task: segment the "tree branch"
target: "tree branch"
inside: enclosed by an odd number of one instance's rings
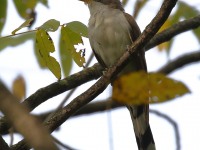
[[[0,145],[2,150],[10,150],[10,149],[7,143],[6,143],[2,137],[1,135],[0,138]]]
[[[103,92],[103,91],[108,85],[113,75],[120,71],[121,67],[122,69],[124,64],[127,61],[129,56],[137,50],[139,50],[143,48],[148,41],[152,38],[162,25],[165,21],[169,15],[172,9],[175,5],[177,1],[175,0],[165,0],[162,5],[161,8],[156,16],[152,21],[146,28],[141,35],[133,44],[131,47],[131,50],[127,51],[119,60],[116,65],[111,68],[109,68],[107,72],[92,86],[86,91],[85,92],[78,96],[71,102],[61,110],[55,113],[49,120],[45,122],[45,126],[50,130],[52,131],[56,129],[58,127],[64,122],[79,109],[92,100],[101,93]]]
[[[62,109],[56,112],[46,121],[45,121],[44,125],[51,131],[53,131],[58,127],[64,122],[79,109],[88,103],[105,90],[105,89],[108,85],[112,77],[121,70],[128,59],[131,55],[133,53],[137,50],[141,50],[146,44],[156,33],[165,21],[171,12],[177,1],[178,0],[164,0],[163,4],[162,4],[161,8],[150,24],[149,24],[140,36],[132,45],[130,49],[126,52],[124,54],[119,60],[116,65],[115,65],[111,68],[108,69],[108,70],[96,83],[83,93],[75,98],[75,99]]]
[[[27,106],[32,110],[42,103],[49,99],[66,91],[73,88],[92,80],[99,78],[102,74],[102,72],[101,72],[103,69],[100,65],[96,64],[93,67],[87,68],[80,72],[75,74],[68,77],[43,88],[40,89],[26,99],[22,104]],[[173,37],[183,32],[196,28],[200,26],[200,14],[199,16],[180,22],[165,30],[160,33],[156,34],[145,47],[146,51],[149,50],[149,49],[169,40]]]
[[[192,29],[198,28],[200,25],[200,15],[197,16],[187,20],[185,20],[175,24],[169,28],[155,35],[155,37],[151,39],[149,43],[145,46],[146,51],[164,42],[168,41],[175,36],[184,32],[188,31]]]
[[[182,67],[188,64],[194,63],[195,62],[200,61],[200,51],[195,51],[197,52],[194,52],[180,56],[173,61],[170,62],[158,70],[158,72],[162,73],[167,74],[171,73],[173,71],[177,70],[177,69]]]
[[[42,103],[51,98],[69,90],[74,88],[87,82],[98,78],[102,73],[102,69],[103,69],[99,64],[95,64],[93,67],[87,68],[64,79],[60,80],[45,87],[40,89],[23,101],[22,104],[23,105],[27,106],[30,110],[32,110]]]
[[[57,150],[57,148],[48,132],[47,131],[42,125],[40,121],[31,115],[30,116],[29,112],[25,106],[24,108],[21,104],[20,106],[19,100],[14,97],[8,90],[0,80],[0,109],[7,117],[11,123],[18,132],[22,134],[29,144],[36,149],[38,149],[49,150],[47,149]]]
[[[200,61],[200,53],[198,50],[197,52],[193,52],[188,54],[183,55],[173,60],[169,63],[167,64],[157,71],[158,72],[166,74],[173,73],[171,72],[175,71],[180,68],[190,64],[196,62]],[[8,130],[10,127],[10,126],[6,118],[4,117],[0,119],[0,134],[8,134]],[[96,77],[101,75],[101,70],[102,70],[101,66],[96,64],[93,69],[93,67],[90,69],[94,71],[94,73],[91,72],[93,71],[89,71],[88,77],[89,76],[93,74],[96,74]],[[103,112],[104,110],[104,106],[100,107],[100,109],[101,107]],[[46,91],[44,92],[48,95],[49,94],[48,91]],[[115,106],[117,107],[118,106],[115,102]],[[47,86],[50,88],[51,88],[51,85]],[[42,89],[44,90],[48,87],[46,87]],[[89,113],[90,112],[90,108],[88,108]],[[82,74],[82,71],[78,73]],[[94,70],[96,69],[99,71],[96,71]],[[35,95],[37,93],[39,95],[36,91]],[[67,80],[67,77],[66,79],[63,80]],[[98,72],[100,73],[98,74],[97,72]],[[86,75],[85,72],[84,75]],[[86,107],[85,105],[84,109]],[[80,111],[76,112],[79,113],[79,112]],[[87,75],[86,77],[88,78]],[[53,83],[52,86],[54,85]],[[82,113],[81,111],[80,114]],[[44,101],[43,99],[42,101]],[[111,104],[113,105],[113,103]],[[99,103],[98,105],[100,105]],[[113,106],[111,107],[113,108]],[[45,118],[45,115],[44,116]]]
[[[150,110],[150,113],[152,113],[166,120],[167,121],[173,126],[175,135],[176,143],[176,150],[180,150],[181,148],[180,139],[180,135],[178,126],[176,122],[177,121],[175,121],[170,117],[167,115],[160,112],[156,110]]]

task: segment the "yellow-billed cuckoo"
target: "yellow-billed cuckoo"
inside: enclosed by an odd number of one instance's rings
[[[120,1],[118,0],[80,0],[85,2],[88,6],[90,11],[90,17],[88,26],[89,34],[89,40],[94,53],[97,59],[101,65],[105,67],[109,67],[113,65],[123,54],[127,48],[129,46],[136,40],[141,33],[139,28],[137,24],[131,15],[125,13]],[[139,150],[154,150],[155,146],[153,138],[149,124],[149,105],[141,105],[135,106],[126,106],[130,112],[132,120],[138,147]],[[141,70],[147,71],[146,63],[145,58],[145,53],[143,49],[141,51],[134,53],[131,57],[128,64],[126,65],[120,73],[120,75],[130,72]]]

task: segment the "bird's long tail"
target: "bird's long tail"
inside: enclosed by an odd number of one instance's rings
[[[135,133],[135,135],[138,147],[139,150],[156,150],[155,145],[153,137],[149,123],[149,105],[141,105],[135,106],[136,105],[132,106],[127,106],[128,109],[130,113],[134,129]]]

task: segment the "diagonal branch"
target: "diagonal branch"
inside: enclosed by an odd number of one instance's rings
[[[177,70],[177,69],[182,67],[188,64],[193,63],[199,61],[200,61],[200,54],[199,49],[198,51],[187,54],[180,56],[173,61],[170,62],[158,70],[158,72],[166,74],[168,74],[175,70]]]
[[[0,82],[0,110],[5,114],[16,130],[22,134],[27,141],[29,145],[35,148],[35,149],[39,149],[48,150],[48,149],[57,150],[57,146],[54,144],[52,139],[47,130],[42,126],[41,122],[36,118],[29,114],[29,112],[26,107],[23,107],[19,102],[9,91],[1,81]],[[45,138],[45,142],[44,140]]]
[[[4,140],[1,135],[0,137],[0,141],[1,149],[6,150],[10,150],[9,146],[8,145]]]
[[[168,41],[177,35],[181,34],[182,33],[199,27],[200,25],[200,15],[197,16],[187,20],[185,20],[175,24],[169,28],[155,35],[155,37],[151,39],[149,43],[145,46],[146,51],[164,42]]]
[[[124,53],[124,54],[119,60],[116,65],[115,65],[111,68],[108,69],[108,70],[96,83],[83,93],[75,98],[75,99],[62,109],[53,114],[51,118],[47,120],[44,124],[50,131],[53,131],[58,127],[64,122],[79,109],[91,101],[97,96],[105,90],[105,89],[108,85],[113,75],[119,72],[127,61],[131,54],[135,52],[137,50],[141,50],[149,41],[156,33],[162,25],[166,20],[171,12],[171,11],[176,4],[177,0],[164,0],[163,4],[162,4],[161,8],[150,24],[149,24],[138,39],[132,44],[131,49]]]
[[[169,63],[167,64],[157,71],[158,72],[165,74],[169,74],[175,71],[181,67],[183,67],[186,65],[200,61],[200,52],[198,51],[183,55],[173,60]],[[104,111],[108,108],[115,108],[122,105],[119,105],[121,104],[111,102],[111,104],[106,108],[105,109],[105,105],[101,103],[95,102],[94,104],[92,103],[88,105],[84,106],[84,107],[74,114],[74,116],[79,115],[88,114],[100,111]],[[8,134],[8,128],[9,128],[7,120],[5,118],[1,118],[0,121],[0,133],[3,134]],[[48,113],[43,115],[42,116],[42,120],[47,117]],[[101,68],[99,65],[99,69]],[[99,75],[100,76],[101,72]],[[97,108],[98,105],[98,110]],[[93,71],[95,71],[94,69]]]
[[[124,54],[119,60],[116,65],[111,68],[109,68],[105,75],[100,78],[97,82],[86,91],[80,95],[78,96],[71,102],[61,110],[55,113],[49,120],[45,122],[45,126],[52,131],[54,130],[64,122],[79,109],[88,103],[105,90],[105,89],[108,85],[112,76],[120,71],[123,67],[126,61],[127,61],[131,54],[138,50],[142,49],[146,44],[156,33],[168,17],[171,11],[175,5],[177,1],[178,0],[165,0],[162,5],[161,8],[150,24],[148,25],[139,38],[135,41],[131,47],[131,50],[128,51],[124,53]]]
[[[66,91],[73,88],[92,80],[99,78],[102,74],[102,72],[103,68],[99,65],[98,66],[97,64],[92,67],[84,69],[84,70],[77,73],[57,82],[51,84],[45,87],[40,89],[26,99],[22,104],[26,105],[27,106],[32,110],[36,108],[39,105],[49,99]],[[200,15],[195,17],[178,23],[165,30],[160,33],[156,34],[148,43],[145,47],[146,51],[149,50],[149,49],[169,40],[175,36],[183,32],[190,31],[188,30],[194,29],[200,26]]]

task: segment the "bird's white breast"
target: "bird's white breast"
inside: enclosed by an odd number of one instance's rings
[[[117,9],[110,8],[106,5],[104,5],[98,2],[92,2],[89,6],[90,11],[91,15],[89,22],[89,38],[92,49],[99,55],[106,65],[106,66],[110,66],[114,64],[119,57],[121,57],[128,45],[129,46],[132,42],[130,36],[129,30],[131,28],[122,11],[121,11]]]

